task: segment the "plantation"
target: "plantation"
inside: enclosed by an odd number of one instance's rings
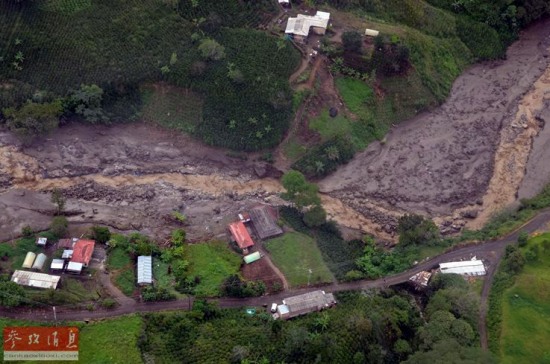
[[[332,274],[325,264],[315,241],[310,237],[301,233],[295,232],[289,232],[280,237],[269,240],[265,245],[266,249],[270,252],[271,257],[276,266],[280,268],[283,273],[292,287],[297,287],[306,286],[310,284],[329,283],[333,281]]]
[[[254,150],[277,145],[288,125],[292,110],[288,77],[298,63],[299,54],[289,43],[250,28],[270,18],[274,9],[271,2],[205,1],[196,10],[191,1],[182,1],[176,8],[164,0],[69,2],[64,1],[30,2],[1,2],[0,8],[0,75],[9,81],[0,87],[0,109],[8,107],[19,108],[28,98],[39,104],[61,99],[65,107],[64,116],[82,118],[90,122],[108,122],[134,120],[143,112],[146,119],[154,119],[161,124],[191,133],[210,143],[235,149]],[[97,85],[101,92],[92,113],[100,118],[90,118],[92,108],[86,103],[87,112],[82,112],[71,101],[81,85]],[[150,86],[160,81],[194,91],[197,95],[188,100],[175,89],[159,97]],[[194,16],[199,10],[205,12],[204,20]]]
[[[504,291],[502,298],[502,326],[499,345],[500,349],[499,355],[503,363],[517,363],[521,362],[540,363],[550,362],[550,350],[547,344],[550,340],[550,233],[546,233],[529,239],[528,244],[522,249],[527,261],[523,270],[515,279],[514,285]]]

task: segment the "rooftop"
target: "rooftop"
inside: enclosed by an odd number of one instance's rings
[[[138,256],[137,267],[137,284],[153,284],[152,261],[152,256]]]
[[[16,270],[13,274],[11,280],[12,281],[20,285],[28,286],[32,287],[48,289],[56,289],[61,277],[57,276],[40,273],[26,271]]]
[[[89,240],[79,239],[74,245],[73,250],[73,254],[71,260],[73,262],[81,263],[85,266],[89,265],[94,249],[95,245],[95,241]]]
[[[332,293],[326,293],[323,291],[319,290],[284,299],[283,302],[284,306],[288,307],[289,313],[287,317],[289,318],[326,308],[331,306],[336,303],[335,299]]]
[[[467,261],[449,262],[440,264],[440,271],[443,273],[451,274],[449,273],[468,275],[472,275],[477,276],[486,274],[485,266],[481,260],[469,260]]]
[[[312,16],[308,15],[298,14],[296,18],[289,18],[287,24],[286,28],[285,33],[299,35],[304,36],[308,36],[310,27],[316,27],[325,29],[327,28],[330,16],[330,13],[319,11],[317,11],[316,15]]]
[[[36,243],[37,245],[42,246],[46,246],[47,242],[47,238],[43,237],[38,237]]]
[[[254,245],[254,243],[248,232],[246,227],[242,221],[238,221],[230,224],[229,229],[233,237],[233,238],[241,249],[245,249]]]
[[[269,206],[259,206],[253,208],[249,211],[250,217],[254,227],[260,239],[265,239],[279,235],[283,233],[283,230],[277,225],[276,220],[274,214]]]

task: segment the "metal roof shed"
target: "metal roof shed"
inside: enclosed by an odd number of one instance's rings
[[[266,239],[272,237],[277,236],[283,233],[283,231],[278,225],[275,217],[271,210],[269,206],[260,206],[252,208],[249,212],[250,217],[254,227],[260,239]]]
[[[440,264],[440,269],[441,273],[448,274],[452,273],[470,276],[476,276],[485,275],[486,271],[482,261],[480,260],[472,260],[468,261],[463,261],[443,263]]]
[[[47,243],[47,238],[45,237],[38,237],[36,241],[36,244],[39,246],[45,247]]]
[[[50,268],[52,270],[63,270],[65,263],[66,262],[62,259],[53,259],[51,263]]]
[[[47,259],[47,257],[45,254],[41,253],[36,257],[36,258],[32,266],[32,269],[42,270],[45,263]]]
[[[262,257],[260,253],[258,252],[254,252],[254,253],[244,256],[243,259],[246,264],[249,264],[254,262],[258,260]]]
[[[27,286],[46,289],[56,289],[59,282],[60,278],[59,276],[50,275],[46,274],[33,272],[17,270],[13,274],[11,280],[17,284]]]
[[[71,261],[67,264],[66,271],[72,273],[80,274],[83,268],[83,264],[78,262],[74,262]]]
[[[26,255],[26,256],[22,265],[22,269],[23,268],[31,269],[33,264],[36,257],[36,254],[33,252],[28,252]]]
[[[287,306],[290,312],[286,317],[290,318],[305,314],[310,312],[317,311],[330,307],[336,303],[335,299],[332,293],[326,294],[323,290],[319,290],[295,296],[290,297],[283,300],[283,304]]]
[[[137,267],[137,284],[153,284],[152,261],[152,256],[138,256]]]
[[[62,254],[62,259],[71,259],[73,254],[73,250],[64,250]]]

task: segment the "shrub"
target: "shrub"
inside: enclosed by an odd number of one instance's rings
[[[336,170],[339,165],[347,163],[354,155],[355,151],[351,142],[343,137],[336,137],[320,145],[310,149],[306,154],[292,165],[292,168],[301,172],[309,178],[320,177],[327,175]]]
[[[91,227],[91,234],[90,234],[92,239],[101,244],[104,244],[108,242],[111,238],[111,234],[109,229],[108,227],[96,226],[98,225]]]
[[[356,53],[360,53],[361,51],[363,41],[360,33],[356,31],[347,31],[343,33],[342,38],[343,46],[346,51]]]
[[[20,137],[24,143],[29,143],[33,141],[35,137],[45,135],[57,128],[59,123],[59,117],[63,110],[60,99],[50,103],[42,103],[28,102],[19,109],[9,108],[3,110],[3,114],[7,120],[6,124],[10,130]]]
[[[166,288],[162,287],[146,286],[141,291],[143,301],[147,302],[162,301],[166,301],[173,300],[176,298],[174,294],[170,293]]]
[[[34,235],[34,231],[31,226],[27,225],[23,227],[21,233],[23,237],[28,238],[33,236]]]
[[[101,305],[103,308],[110,309],[115,308],[113,307],[117,306],[117,301],[111,298],[105,298],[101,303]]]
[[[68,221],[66,217],[62,216],[57,216],[52,219],[52,221],[50,225],[50,230],[57,238],[61,238],[67,236]]]

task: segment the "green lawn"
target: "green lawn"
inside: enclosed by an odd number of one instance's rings
[[[545,240],[550,241],[550,233],[546,233],[530,239],[527,248],[522,248],[523,252],[534,246],[539,246],[539,257],[538,261],[527,263],[523,271],[516,279],[515,285],[506,290],[503,297],[502,328],[500,343],[501,350],[500,355],[502,363],[550,363],[550,250],[544,251],[541,243]]]
[[[326,283],[331,282],[335,279],[323,260],[320,252],[315,241],[309,236],[296,232],[289,232],[280,237],[270,240],[264,245],[270,253],[273,261],[281,270],[292,287],[307,286],[309,276],[310,284]],[[308,273],[311,268],[312,274]]]
[[[200,277],[200,283],[195,287],[195,296],[220,296],[220,287],[224,280],[230,275],[238,273],[241,263],[241,257],[229,249],[228,245],[223,242],[209,242],[207,243],[193,244],[188,246],[187,253],[190,264],[189,271],[189,276],[196,276]]]
[[[349,120],[341,113],[334,118],[330,117],[328,110],[324,110],[319,116],[314,119],[310,120],[309,125],[310,128],[318,132],[322,136],[324,140],[329,139],[336,136],[343,136],[348,135],[351,130],[351,124]]]
[[[137,344],[137,340],[141,330],[142,324],[142,320],[139,316],[131,315],[97,322],[86,325],[80,323],[68,324],[80,327],[79,346],[79,362],[93,364],[107,364],[142,363],[141,354]],[[43,323],[35,323],[27,321],[8,320],[0,317],[0,330],[7,326],[43,326]]]
[[[115,248],[109,252],[107,262],[109,269],[115,270],[124,268],[131,264],[131,260],[129,255],[124,249],[120,248]]]
[[[130,296],[132,295],[136,288],[136,276],[135,267],[128,253],[122,248],[118,247],[109,251],[107,261],[107,265],[112,274],[111,278],[115,284],[125,295]]]

